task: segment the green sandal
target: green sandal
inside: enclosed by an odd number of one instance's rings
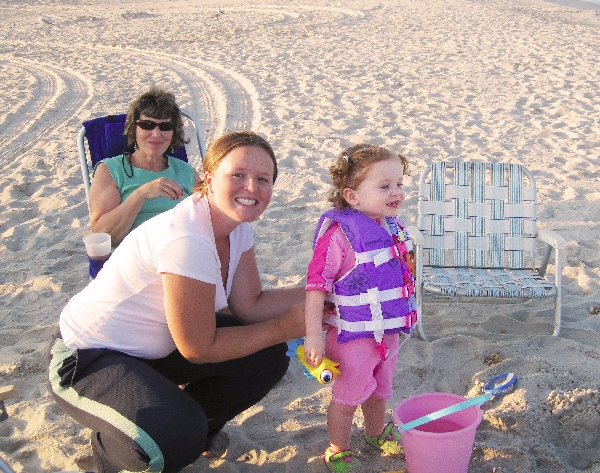
[[[331,471],[335,473],[362,473],[362,467],[360,461],[356,458],[356,454],[353,450],[348,450],[341,452],[334,453],[328,448],[325,452],[324,458],[325,462]]]
[[[365,433],[363,437],[367,445],[378,450],[385,455],[397,455],[403,453],[403,449],[400,443],[401,435],[392,422],[389,422],[386,426],[380,436],[372,437],[367,437]]]

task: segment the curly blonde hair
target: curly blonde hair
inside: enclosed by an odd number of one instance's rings
[[[329,169],[331,179],[334,187],[328,199],[334,206],[340,209],[344,209],[349,207],[348,202],[342,196],[343,190],[346,188],[356,189],[362,182],[365,178],[368,170],[372,165],[378,162],[390,159],[398,159],[403,163],[403,175],[410,175],[409,167],[407,159],[403,155],[391,151],[385,147],[361,143],[347,148],[337,155],[335,163]]]

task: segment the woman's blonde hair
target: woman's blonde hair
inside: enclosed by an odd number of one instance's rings
[[[349,207],[348,202],[342,196],[343,190],[346,188],[356,189],[362,182],[365,179],[368,169],[374,164],[381,161],[391,159],[398,159],[402,162],[404,175],[410,175],[407,158],[402,155],[391,151],[384,147],[361,143],[349,147],[344,150],[336,157],[336,161],[329,169],[331,179],[334,187],[328,199],[336,208],[343,209]]]
[[[269,143],[259,135],[251,131],[234,131],[221,136],[210,145],[203,160],[203,176],[207,171],[210,175],[216,170],[225,156],[233,150],[240,147],[258,146],[265,150],[272,159],[274,166],[273,183],[275,182],[278,172],[277,164],[275,155]],[[204,196],[207,192],[207,186],[203,178],[194,188],[194,192],[199,193],[199,196]]]

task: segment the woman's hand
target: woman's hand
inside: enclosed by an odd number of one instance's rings
[[[280,328],[282,332],[282,336],[284,341],[290,340],[304,336],[306,332],[304,312],[304,304],[300,303],[293,306],[277,319]]]
[[[168,178],[162,177],[141,186],[136,190],[145,200],[150,200],[159,197],[166,197],[175,200],[182,198],[184,194],[183,190],[177,182]]]

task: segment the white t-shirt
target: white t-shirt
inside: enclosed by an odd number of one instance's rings
[[[171,273],[199,280],[216,286],[215,311],[226,307],[234,275],[242,253],[253,247],[253,238],[250,223],[240,224],[230,235],[230,260],[226,289],[222,283],[220,261],[217,254],[207,198],[198,199],[194,193],[172,209],[149,220],[130,232],[115,250],[98,275],[89,285],[69,301],[60,316],[60,329],[65,344],[71,348],[110,348],[141,358],[154,359],[166,356],[176,349],[166,321],[161,273]]]

